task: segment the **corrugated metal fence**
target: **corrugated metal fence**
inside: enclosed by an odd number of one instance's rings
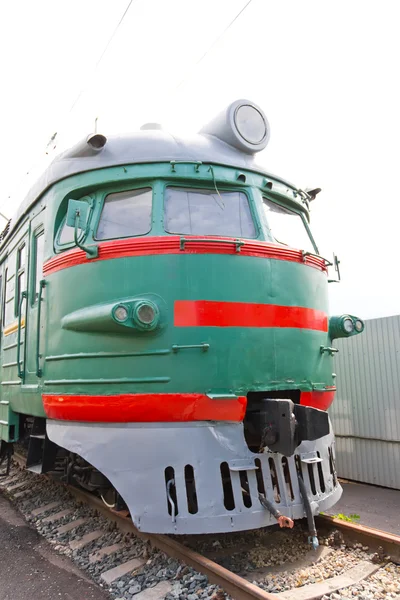
[[[393,488],[400,489],[400,316],[374,319],[366,321],[365,331],[360,335],[345,339],[336,340],[334,345],[340,350],[335,356],[335,368],[337,375],[337,393],[334,403],[329,411],[336,434],[336,444],[337,466],[339,476],[354,480]]]

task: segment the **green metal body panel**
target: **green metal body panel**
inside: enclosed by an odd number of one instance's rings
[[[104,197],[107,193],[153,185],[152,236],[165,235],[163,221],[163,192],[166,185],[242,190],[247,193],[257,232],[257,240],[271,240],[262,205],[262,195],[297,210],[308,223],[308,212],[295,190],[277,180],[273,192],[267,187],[268,179],[257,173],[214,165],[211,173],[208,165],[178,164],[159,163],[116,167],[87,172],[67,178],[52,186],[36,204],[19,229],[3,249],[0,258],[3,271],[14,259],[15,250],[25,235],[29,256],[27,263],[28,298],[24,308],[26,325],[21,331],[23,370],[23,377],[19,378],[16,362],[17,332],[2,337],[1,400],[7,400],[13,412],[44,417],[41,393],[96,394],[229,391],[242,395],[249,391],[291,389],[309,391],[332,385],[332,356],[320,353],[320,346],[330,344],[328,333],[303,329],[258,328],[174,327],[172,321],[174,300],[207,300],[260,303],[307,307],[327,312],[327,278],[325,273],[304,264],[237,255],[188,254],[127,257],[88,263],[61,270],[48,276],[43,293],[41,323],[37,331],[38,302],[33,299],[33,236],[41,225],[45,230],[45,262],[61,251],[55,247],[58,229],[66,214],[68,200],[90,195],[93,205],[84,241],[85,245],[96,244],[95,235]],[[61,327],[62,319],[76,310],[141,294],[158,294],[165,309],[165,326],[153,333],[72,331]],[[172,352],[173,345],[197,345],[206,342],[210,346],[206,352],[195,348]],[[38,343],[41,374],[36,373]],[[244,174],[246,182],[236,178]]]
[[[326,311],[326,275],[312,268],[295,263],[234,255],[162,255],[114,259],[81,265],[49,275],[49,301],[52,307],[47,327],[52,334],[48,339],[44,384],[47,392],[83,393],[104,394],[143,392],[203,392],[220,388],[242,395],[251,390],[293,389],[312,390],[315,383],[332,384],[331,357],[320,353],[320,346],[327,343],[327,333],[309,330],[266,328],[173,327],[173,308],[175,300],[206,300],[261,303],[308,307]],[[160,295],[166,308],[167,326],[158,332],[141,333],[123,330],[119,333],[103,331],[93,332],[59,330],[62,317],[81,308],[147,293]],[[206,342],[210,350],[190,349],[172,353],[173,345],[197,345]],[[116,382],[106,386],[101,381],[85,386],[84,379],[112,379]],[[123,383],[128,373],[130,378],[148,378],[147,383]],[[78,281],[87,282],[90,275],[90,285],[82,284],[73,295],[70,291]],[[94,358],[87,355],[101,352],[117,354],[112,356]],[[119,353],[134,352],[139,355],[119,357]],[[168,382],[156,382],[153,378],[170,378]],[[72,380],[83,380],[74,385]]]

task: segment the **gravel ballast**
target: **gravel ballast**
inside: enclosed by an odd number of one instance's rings
[[[218,586],[210,585],[206,576],[168,556],[130,532],[123,533],[114,522],[108,520],[94,509],[78,502],[69,492],[66,487],[47,478],[14,468],[9,478],[0,482],[2,489],[17,483],[25,484],[9,494],[13,502],[31,525],[52,544],[55,551],[70,557],[83,572],[94,580],[116,600],[130,600],[145,590],[156,586],[162,582],[169,582],[170,586],[164,598],[168,600],[230,599]],[[351,547],[346,546],[338,533],[320,537],[320,544],[330,550],[322,553],[320,561],[313,559],[307,540],[307,532],[297,523],[295,529],[273,531],[260,530],[240,533],[197,537],[193,536],[178,537],[177,540],[254,583],[267,592],[277,594],[309,584],[317,583],[341,574],[362,561],[378,562],[378,571],[360,583],[325,596],[323,600],[337,600],[348,598],[356,600],[380,600],[400,597],[400,567],[382,556],[378,557],[366,546],[357,543]],[[106,585],[101,577],[104,572],[133,559],[140,559],[140,567]],[[69,543],[79,540],[87,534],[99,530],[104,533],[81,548],[72,550]],[[95,562],[90,558],[103,548],[120,544],[119,550]],[[52,508],[36,516],[31,515],[33,510],[54,502],[59,502],[59,508]],[[71,510],[70,514],[55,521],[42,520],[64,510]],[[78,521],[78,526],[67,532],[59,534],[59,528],[74,520]]]

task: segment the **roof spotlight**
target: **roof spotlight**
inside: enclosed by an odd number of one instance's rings
[[[214,136],[224,142],[248,154],[254,154],[264,149],[269,141],[270,134],[270,130],[268,122],[264,113],[257,105],[250,101],[246,100],[237,100],[231,104],[208,124],[201,129],[200,133]]]
[[[107,140],[106,136],[97,133],[93,133],[93,134],[88,135],[86,142],[92,149],[97,150],[102,150],[105,145],[107,141]]]

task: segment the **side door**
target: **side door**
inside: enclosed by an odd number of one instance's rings
[[[30,228],[29,244],[30,248],[29,257],[29,273],[26,290],[27,290],[26,305],[26,337],[25,360],[26,367],[25,371],[24,384],[30,386],[35,386],[40,385],[43,370],[44,360],[44,346],[46,310],[45,293],[45,283],[43,277],[44,243],[45,236],[44,229],[44,222],[45,210],[43,210],[31,219]]]

